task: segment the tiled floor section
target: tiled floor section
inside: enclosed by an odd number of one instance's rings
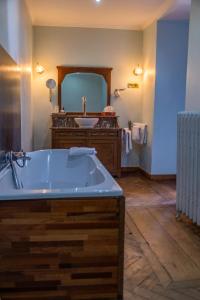
[[[175,216],[175,201],[176,197],[175,186],[175,181],[167,181],[157,182],[148,180],[143,175],[139,175],[123,177],[118,180],[120,184],[124,189],[126,197],[126,230],[125,253],[125,295],[124,300],[143,300],[147,299],[156,300],[170,299],[175,300],[200,300],[200,230],[188,221],[180,222],[176,221]]]

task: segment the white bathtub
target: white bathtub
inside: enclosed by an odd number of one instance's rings
[[[25,168],[16,167],[18,175],[21,180],[23,185],[23,189],[17,190],[15,188],[10,167],[7,168],[0,172],[0,200],[30,199],[49,198],[83,197],[95,197],[118,196],[122,196],[124,192],[100,162],[95,155],[75,157],[70,157],[68,154],[68,150],[43,150],[27,153],[27,155],[31,157],[31,160],[26,162]]]

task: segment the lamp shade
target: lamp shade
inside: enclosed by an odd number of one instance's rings
[[[37,64],[35,70],[37,73],[42,74],[44,71],[45,70],[43,66],[38,63]]]
[[[134,70],[133,72],[135,74],[133,75],[140,76],[143,74],[143,69],[142,66],[141,68],[139,64]]]

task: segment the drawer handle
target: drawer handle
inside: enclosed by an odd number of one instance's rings
[[[93,133],[90,135],[95,136],[102,135],[106,135],[104,134],[100,133],[102,134],[98,133]]]
[[[91,136],[117,136],[117,134],[115,133],[91,133]]]
[[[85,134],[81,133],[75,133],[72,132],[68,133],[55,133],[55,135],[60,136],[85,136]]]

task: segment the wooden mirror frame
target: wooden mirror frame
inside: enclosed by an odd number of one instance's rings
[[[92,73],[96,74],[101,75],[103,76],[107,84],[107,105],[110,105],[111,87],[111,76],[112,68],[100,67],[81,67],[63,66],[57,66],[58,74],[58,101],[59,109],[62,109],[61,97],[61,86],[62,82],[67,74],[75,73],[79,72],[80,73]]]

